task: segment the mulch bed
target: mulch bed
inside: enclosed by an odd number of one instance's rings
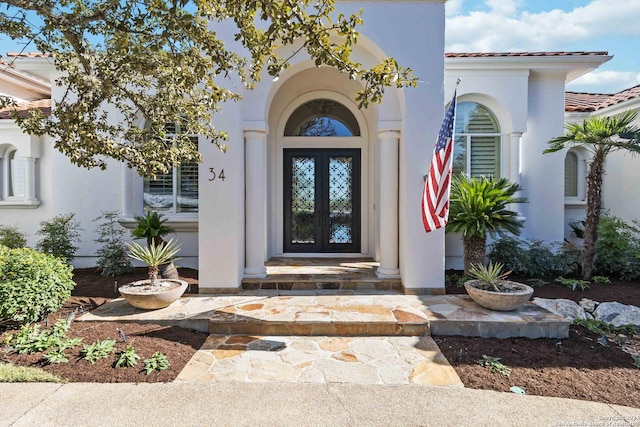
[[[92,364],[81,358],[79,347],[65,351],[70,363],[54,364],[46,364],[41,354],[30,355],[7,352],[5,348],[0,347],[0,362],[9,362],[15,365],[37,367],[61,377],[71,382],[98,382],[102,383],[117,382],[166,382],[173,381],[198,349],[202,346],[208,335],[178,327],[147,324],[108,322],[72,322],[67,334],[70,338],[81,337],[84,345],[107,339],[113,339],[117,341],[115,353],[107,359],[101,359]],[[93,309],[116,297],[114,293],[114,278],[98,276],[94,269],[76,269],[73,274],[76,285],[71,296],[60,310],[48,316],[48,324],[52,325],[58,318],[66,318],[71,312],[79,314]],[[169,369],[162,371],[155,371],[148,375],[142,370],[143,360],[149,357],[157,351],[166,355],[170,364]],[[126,349],[127,344],[131,344],[140,358],[136,366],[128,368],[114,368],[117,353]],[[197,293],[197,270],[183,268],[179,270],[181,280],[185,280],[191,285],[188,292]],[[118,283],[122,284],[146,278],[146,268],[137,268],[134,272],[117,277]],[[0,344],[4,341],[5,335],[13,331],[0,332]],[[125,344],[118,330],[122,331],[127,340]],[[47,327],[42,321],[41,329]]]
[[[608,335],[607,347],[597,342],[600,337],[580,327],[571,326],[569,338],[565,339],[529,339],[523,338],[501,339],[491,339],[460,337],[434,337],[443,353],[457,372],[466,387],[509,392],[511,386],[521,387],[528,394],[586,400],[629,406],[640,408],[640,369],[634,366],[634,360],[630,353],[638,354],[640,335],[629,337]],[[608,285],[593,285],[585,291],[575,291],[550,279],[546,285],[534,287],[534,297],[568,299],[577,302],[584,298],[600,302],[617,301],[623,304],[640,305],[640,283],[614,280]],[[500,362],[512,369],[509,377],[492,372],[490,368],[481,366],[478,362],[485,355],[500,358]],[[447,286],[447,294],[466,294],[463,287]],[[527,283],[527,278],[510,276],[511,280]],[[450,270],[448,274],[462,274]]]
[[[434,337],[436,342],[463,382],[465,387],[510,392],[510,386],[518,386],[525,390],[527,394],[595,401],[640,408],[640,370],[633,365],[633,359],[612,342],[606,347],[598,343],[598,336],[590,333],[584,329],[571,326],[569,338],[563,340],[514,338],[510,339],[490,339],[459,337]],[[481,366],[478,362],[485,355],[500,358],[502,363],[512,370],[508,377],[492,372],[490,368]]]

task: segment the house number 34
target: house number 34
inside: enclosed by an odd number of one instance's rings
[[[217,178],[223,181],[225,181],[226,178],[224,173],[224,169],[223,169],[218,173],[217,174],[214,168],[209,168],[211,175],[211,176],[209,179],[209,181],[213,181]]]

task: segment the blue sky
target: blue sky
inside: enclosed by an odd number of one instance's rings
[[[613,58],[598,69],[567,85],[567,90],[606,93],[613,93],[640,84],[640,0],[448,0],[446,7],[447,12],[445,50],[451,52],[553,51],[608,51]]]

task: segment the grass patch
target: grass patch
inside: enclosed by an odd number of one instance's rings
[[[0,363],[0,382],[5,382],[9,383],[18,382],[42,382],[65,383],[66,380],[37,368],[15,366],[9,363]]]

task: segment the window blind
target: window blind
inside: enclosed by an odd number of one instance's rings
[[[577,167],[578,161],[577,157],[575,153],[568,152],[565,158],[565,165],[564,188],[564,193],[565,197],[577,197]]]

